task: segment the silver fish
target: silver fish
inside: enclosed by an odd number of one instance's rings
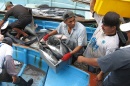
[[[10,37],[13,41],[15,43],[21,44],[24,45],[25,43],[25,42],[16,38],[8,32],[7,31],[6,36]]]
[[[37,27],[38,26],[31,28],[30,26],[26,26],[24,30],[26,32],[28,32],[33,35],[36,35],[35,30]]]
[[[60,40],[60,51],[61,55],[63,55],[71,51],[71,50],[66,44],[61,41],[63,40]]]
[[[7,36],[9,37],[14,41],[12,42],[16,43],[29,46],[30,45],[34,43],[36,41],[37,41],[36,37],[35,37],[31,40],[27,42],[21,40],[14,37],[14,36],[7,32],[6,35]]]
[[[60,45],[59,46],[61,47],[58,48],[54,46],[47,43],[46,44],[52,51],[56,57],[57,59],[61,59],[63,55],[71,51],[71,49],[60,40],[58,41],[60,41]]]
[[[56,57],[58,59],[62,58],[63,55],[61,54],[60,49],[59,49],[56,47],[52,45],[47,44],[47,45],[51,50]]]
[[[43,59],[46,60],[46,59],[55,65],[59,62],[58,61],[51,51],[49,49],[45,48],[41,49],[39,49],[40,54]]]
[[[46,33],[47,32],[37,32],[36,34],[38,35],[34,37],[38,38],[37,39],[34,43],[29,46],[36,49],[39,49],[39,44],[43,45],[41,44],[43,43],[40,43],[40,41]],[[32,39],[33,38],[34,38],[32,35],[31,41]],[[46,43],[43,44],[44,46],[45,44]]]

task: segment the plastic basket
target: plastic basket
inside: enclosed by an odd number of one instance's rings
[[[109,11],[113,11],[117,13],[122,17],[125,17],[130,18],[130,10],[129,12],[130,6],[130,0],[96,0],[96,3],[94,9],[98,14],[104,15]]]

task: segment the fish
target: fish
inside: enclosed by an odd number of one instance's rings
[[[55,39],[52,41],[47,41],[46,44],[52,51],[53,52],[57,59],[61,59],[63,56],[64,55],[69,52],[72,51],[65,43],[63,43],[61,39],[57,39],[58,40]],[[56,43],[59,44],[54,46],[50,44],[54,44],[55,43],[56,45]],[[53,43],[47,43],[49,42],[55,42]],[[54,41],[58,41],[57,40],[59,41],[59,43]],[[59,49],[58,47],[59,45]]]
[[[6,36],[10,37],[13,41],[15,43],[23,45],[27,45],[28,46],[32,44],[36,41],[37,41],[37,38],[35,37],[31,40],[27,42],[24,41],[16,38],[8,32],[7,31]]]
[[[51,51],[52,50],[50,50],[47,48],[43,47],[42,50],[40,47],[39,51],[41,56],[45,61],[46,59],[54,65],[55,65],[59,62],[58,61]]]
[[[16,38],[8,32],[5,34],[8,38],[9,37],[14,41],[12,42],[20,44],[24,45],[25,43],[25,42]]]
[[[56,57],[57,59],[61,59],[63,55],[61,54],[60,49],[52,45],[47,44],[47,45]]]
[[[36,35],[35,30],[37,27],[38,26],[31,28],[30,26],[26,26],[24,30],[26,32],[30,33],[30,34],[35,36]]]
[[[46,33],[47,32],[36,32],[37,36],[36,35],[37,40],[32,44],[29,46],[32,48],[38,49],[39,48],[39,44],[41,44],[40,41]]]
[[[72,51],[65,43],[64,44],[62,40],[60,40],[60,51],[61,55],[65,55],[67,53]]]

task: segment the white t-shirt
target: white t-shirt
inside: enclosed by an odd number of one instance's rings
[[[119,46],[119,39],[118,34],[117,34],[113,36],[106,36],[103,31],[101,25],[102,27],[102,20],[103,16],[100,16],[96,14],[94,16],[96,20],[96,21],[98,24],[98,26],[93,35],[84,53],[84,56],[87,57],[97,57],[97,58],[111,53],[115,51]]]
[[[5,43],[0,43],[0,67],[1,69],[4,61],[5,56],[10,55],[12,56],[13,52],[13,48],[9,45]]]

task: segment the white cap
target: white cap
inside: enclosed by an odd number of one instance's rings
[[[124,32],[130,31],[130,22],[126,23],[120,25],[120,30]]]

